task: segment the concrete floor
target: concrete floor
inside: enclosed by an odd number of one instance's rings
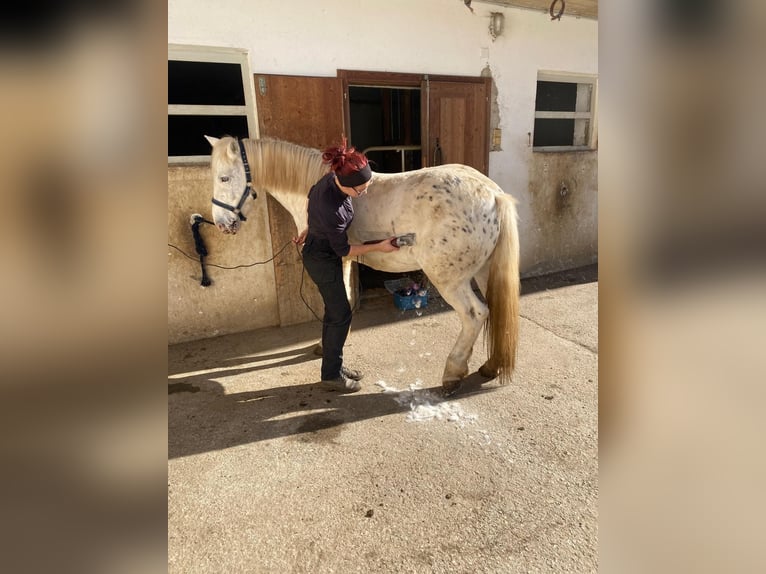
[[[346,365],[365,371],[362,391],[346,396],[319,388],[319,359],[311,353],[320,333],[319,323],[261,330],[169,347],[168,572],[339,573],[366,572],[460,573],[597,572],[597,389],[598,379],[597,268],[590,267],[523,282],[519,356],[512,384],[502,387],[475,374],[486,357],[480,335],[463,390],[446,401],[438,395],[444,362],[460,328],[456,314],[436,297],[421,312],[396,310],[389,295],[365,298],[356,314],[346,349]]]

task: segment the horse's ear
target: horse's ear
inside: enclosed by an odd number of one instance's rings
[[[238,158],[240,153],[238,143],[236,140],[232,139],[227,147],[227,155],[230,160],[234,161]]]
[[[204,135],[205,139],[210,143],[211,147],[214,147],[215,145],[219,140],[219,138],[217,138],[210,136]]]

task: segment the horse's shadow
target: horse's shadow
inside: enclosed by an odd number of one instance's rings
[[[318,382],[298,385],[276,386],[255,391],[226,394],[223,386],[204,375],[199,375],[174,383],[176,391],[193,391],[179,394],[168,402],[168,458],[175,458],[283,437],[293,437],[300,442],[333,443],[345,425],[363,420],[409,411],[409,406],[397,402],[395,393],[368,392],[373,383],[367,381],[360,393],[344,394],[322,388]],[[497,387],[482,387],[487,380],[474,372],[464,380],[457,394],[446,399],[441,395],[441,386],[419,389],[415,392],[433,402],[457,399],[470,395],[491,391]]]

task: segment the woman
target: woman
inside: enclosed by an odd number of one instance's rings
[[[308,229],[292,240],[297,244],[303,244],[303,261],[306,271],[317,286],[323,299],[325,310],[323,321],[321,381],[324,386],[345,392],[354,392],[360,389],[361,372],[343,366],[343,349],[349,330],[352,314],[343,279],[342,258],[348,256],[352,257],[375,251],[390,252],[399,250],[392,242],[393,237],[372,244],[350,245],[348,241],[347,230],[354,216],[352,198],[364,195],[371,182],[372,174],[367,158],[353,147],[347,148],[345,138],[340,146],[327,148],[322,156],[325,163],[330,164],[330,172],[316,183],[309,192],[308,211]]]

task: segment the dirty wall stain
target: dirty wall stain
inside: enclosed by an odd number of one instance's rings
[[[533,255],[536,267],[543,271],[561,270],[570,266],[591,263],[597,256],[597,195],[598,191],[597,168],[597,151],[583,152],[533,153],[530,164],[529,183],[530,206],[534,219],[533,228],[537,230],[534,239]]]

